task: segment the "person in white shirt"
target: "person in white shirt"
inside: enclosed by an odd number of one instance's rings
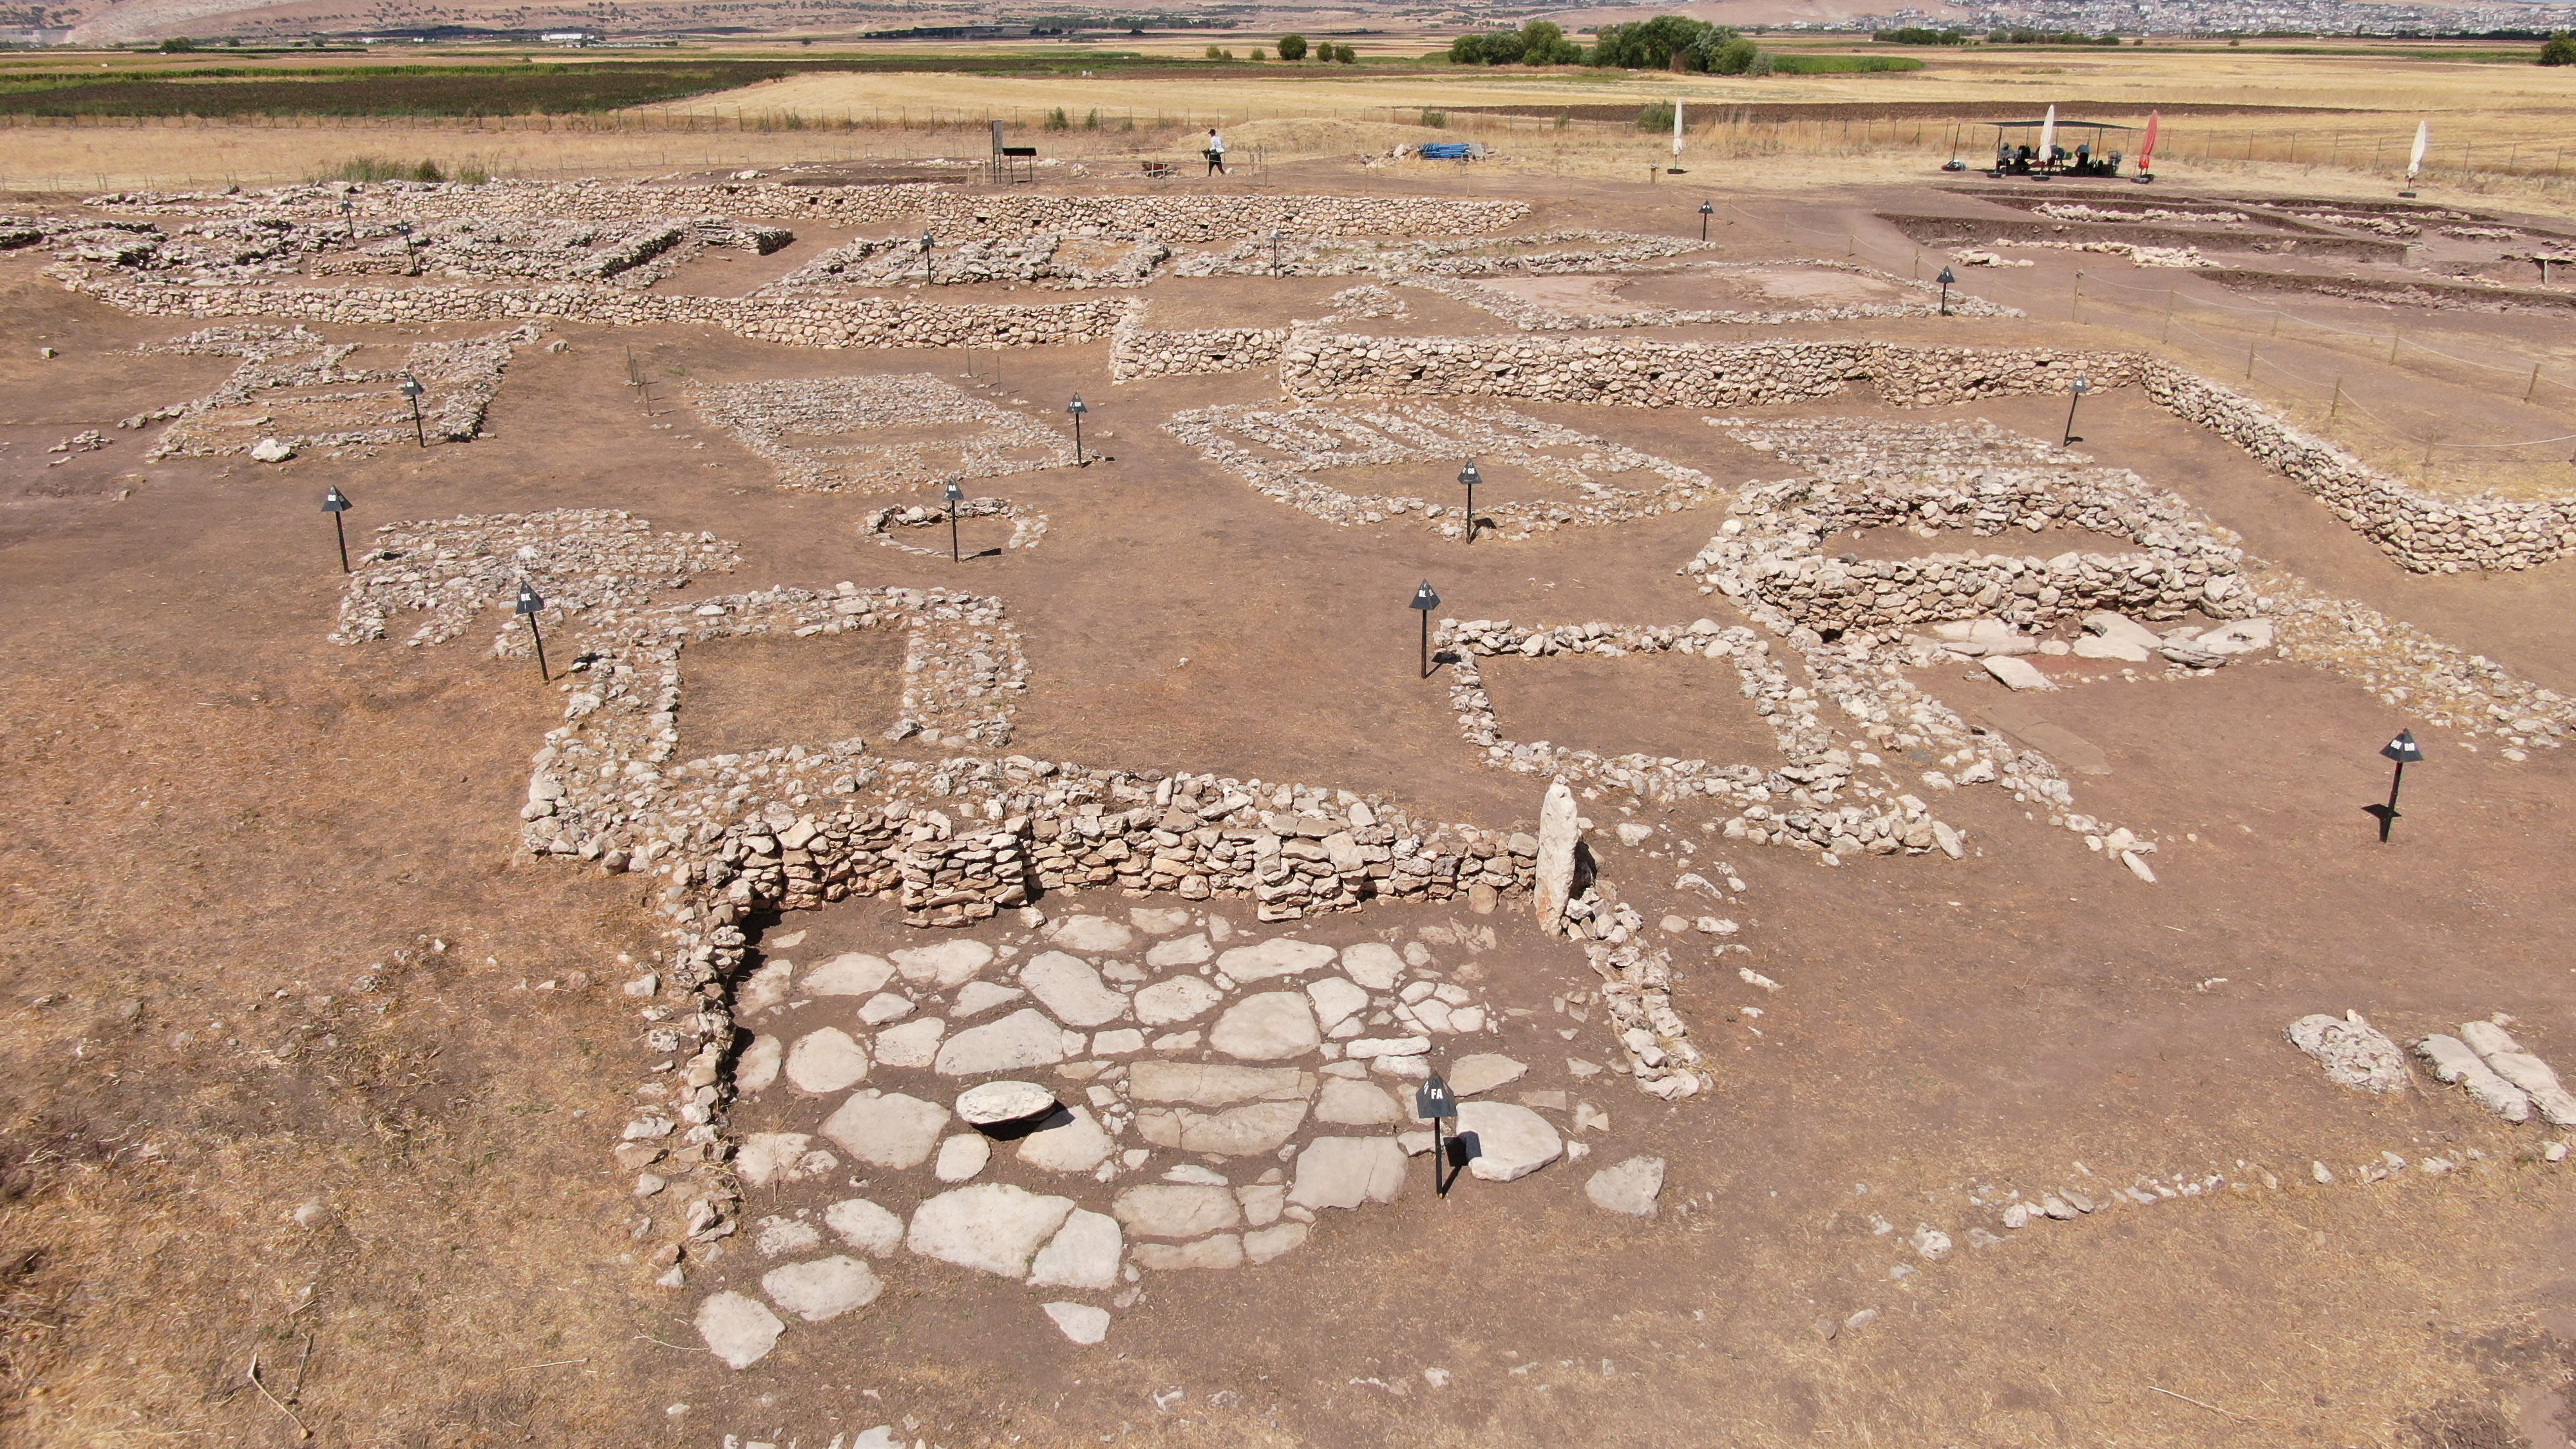
[[[1208,174],[1225,174],[1224,156],[1225,146],[1221,136],[1216,128],[1210,128],[1206,139],[1205,153],[1208,164]]]

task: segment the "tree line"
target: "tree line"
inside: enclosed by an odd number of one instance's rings
[[[1449,60],[1456,64],[1555,66],[1570,65],[1635,69],[1662,69],[1732,75],[1769,73],[1769,55],[1735,29],[1678,15],[1659,15],[1646,20],[1600,27],[1589,47],[1573,41],[1553,22],[1533,19],[1517,31],[1484,32],[1458,36],[1449,49]]]

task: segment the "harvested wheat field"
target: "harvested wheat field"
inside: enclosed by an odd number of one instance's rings
[[[2280,106],[2332,106],[2362,62],[2212,59],[2159,45],[2015,82],[1996,47],[1899,75],[1346,75],[1268,82],[809,73],[592,117],[16,124],[0,225],[0,755],[17,799],[0,914],[0,1419],[11,1443],[778,1446],[1720,1444],[2553,1446],[2576,1424],[2570,868],[2576,521],[2575,221],[2549,165],[2428,167],[2402,199],[2388,157],[2294,153],[2277,115],[2188,111],[2276,73]],[[2173,121],[2157,178],[1946,171],[1955,98],[2038,108],[2051,91]],[[2554,106],[2561,74],[2458,63],[2300,133],[2373,136]],[[1684,141],[1550,105],[1686,101]],[[1007,181],[981,113],[1019,109]],[[2194,153],[2194,126],[2282,149]]]

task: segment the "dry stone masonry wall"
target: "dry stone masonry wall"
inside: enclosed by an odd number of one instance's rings
[[[946,234],[1098,231],[1160,234],[1168,240],[1206,242],[1284,229],[1322,235],[1422,235],[1446,237],[1491,231],[1529,214],[1527,202],[1371,196],[977,195],[935,183],[887,186],[815,187],[769,183],[675,186],[595,180],[564,182],[502,180],[476,185],[428,183],[313,184],[241,193],[108,193],[86,199],[96,210],[137,215],[276,216],[327,229],[339,223],[345,198],[364,216],[411,219],[642,222],[710,214],[842,226],[914,222]]]
[[[708,325],[754,340],[814,348],[893,347],[1023,347],[1094,341],[1107,337],[1124,313],[1114,298],[1038,305],[936,304],[884,297],[738,297],[671,295],[603,286],[570,284],[523,289],[427,284],[404,287],[187,286],[58,269],[54,273],[68,288],[139,315],[272,317],[341,325],[418,325],[540,318],[603,326]]]
[[[1698,470],[1500,407],[1411,403],[1364,410],[1313,406],[1284,409],[1254,405],[1223,405],[1176,414],[1164,428],[1265,495],[1332,524],[1352,527],[1410,515],[1446,537],[1463,537],[1465,524],[1463,488],[1457,504],[1435,503],[1417,495],[1352,494],[1324,482],[1335,470],[1360,467],[1422,469],[1426,481],[1451,487],[1459,464],[1471,459],[1515,465],[1565,496],[1479,505],[1478,513],[1501,538],[1524,538],[1568,527],[1598,527],[1676,512],[1706,502],[1717,486]]]
[[[545,328],[533,323],[488,336],[411,344],[397,365],[369,368],[348,365],[364,343],[334,343],[301,327],[279,328],[253,324],[217,326],[136,350],[149,353],[242,357],[243,362],[225,382],[203,397],[124,419],[119,426],[138,429],[156,421],[173,420],[146,455],[147,459],[248,453],[264,441],[282,445],[368,448],[423,439],[444,443],[468,441],[477,436],[502,377],[517,350],[542,337]],[[407,374],[424,387],[417,430],[409,403],[396,388]]]
[[[2239,617],[2241,550],[2215,536],[2188,505],[2123,469],[2070,469],[2040,443],[1987,425],[1908,425],[1849,419],[1762,420],[1718,417],[1707,421],[1749,446],[1831,470],[1819,476],[1743,489],[1717,537],[1684,570],[1778,632],[1880,630],[1977,617],[1998,617],[2024,628],[2041,628],[2105,609],[2170,620],[2192,609]],[[2108,556],[2068,551],[2043,560],[1996,554],[1940,554],[1908,559],[1826,557],[1823,542],[1834,534],[1892,527],[1965,531],[1981,537],[2066,526],[2137,542],[2136,553]]]
[[[1730,272],[1776,272],[1786,265],[1868,278],[1917,295],[1907,301],[1888,303],[1848,302],[1792,309],[1633,307],[1621,306],[1576,310],[1506,293],[1462,278],[1436,275],[1406,277],[1404,285],[1434,292],[1498,316],[1522,331],[1575,331],[1716,324],[1757,326],[1938,315],[1944,306],[1938,288],[1849,262],[1808,261],[1793,263],[1695,263],[1686,268],[1656,269],[1722,276]],[[1946,302],[1950,313],[1968,316],[2021,316],[2021,311],[1959,294]]]
[[[819,492],[887,493],[947,479],[989,478],[1073,464],[1071,441],[1026,415],[982,400],[933,375],[923,373],[780,380],[699,386],[692,397],[701,412],[778,468],[784,487]],[[905,441],[901,430],[918,430],[923,436]],[[846,435],[849,442],[816,441]]]
[[[1858,342],[1791,342],[1737,345],[1619,339],[1364,337],[1301,328],[1290,340],[1282,364],[1282,383],[1292,396],[1479,396],[1718,409],[1816,400],[1869,381],[1892,406],[1935,406],[2005,395],[2062,390],[2081,374],[2096,388],[2134,386],[2177,417],[2218,434],[2308,491],[2402,566],[2417,572],[2524,569],[2549,562],[2576,546],[2576,497],[2529,501],[2431,495],[2386,476],[2244,396],[2152,357],[2134,353],[1916,348]]]
[[[1777,829],[1816,849],[1842,855],[1943,852],[1955,858],[1961,854],[1961,833],[1934,818],[1923,801],[1906,795],[1873,808],[1832,809],[1855,778],[1856,751],[1840,748],[1819,716],[1820,701],[1771,659],[1771,646],[1743,627],[1727,628],[1705,619],[1685,627],[1618,627],[1597,623],[1529,628],[1504,620],[1443,620],[1435,641],[1458,657],[1451,667],[1450,699],[1466,742],[1481,749],[1489,764],[1516,772],[1572,780],[1667,804],[1705,797],[1738,809],[1781,803]],[[1759,763],[1602,754],[1506,738],[1484,685],[1482,660],[1500,656],[1539,659],[1571,654],[1608,658],[1668,653],[1727,660],[1738,677],[1740,692],[1773,729],[1781,761]]]
[[[765,295],[788,295],[835,287],[868,288],[913,285],[1025,284],[1044,289],[1132,288],[1148,284],[1173,252],[1152,235],[1033,233],[1003,237],[978,236],[934,244],[926,253],[912,237],[860,238],[832,249],[761,291]]]
[[[344,644],[385,639],[397,612],[427,615],[404,642],[413,647],[441,644],[463,633],[484,610],[511,605],[521,582],[536,588],[555,623],[588,610],[640,606],[655,592],[684,588],[698,577],[731,571],[739,561],[738,546],[709,534],[654,534],[649,523],[622,511],[564,509],[538,513],[471,516],[384,525],[356,560],[330,640]],[[527,653],[524,628],[506,622],[495,639],[496,655]]]

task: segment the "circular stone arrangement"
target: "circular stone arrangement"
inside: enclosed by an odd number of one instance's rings
[[[860,523],[861,533],[877,542],[917,555],[934,556],[947,550],[908,543],[894,531],[901,529],[933,527],[946,522],[951,516],[943,506],[911,505],[883,507],[866,515]],[[999,498],[982,497],[964,500],[957,505],[955,516],[960,519],[1000,517],[1013,521],[1012,535],[1001,547],[1009,551],[1035,548],[1049,529],[1049,516]]]

